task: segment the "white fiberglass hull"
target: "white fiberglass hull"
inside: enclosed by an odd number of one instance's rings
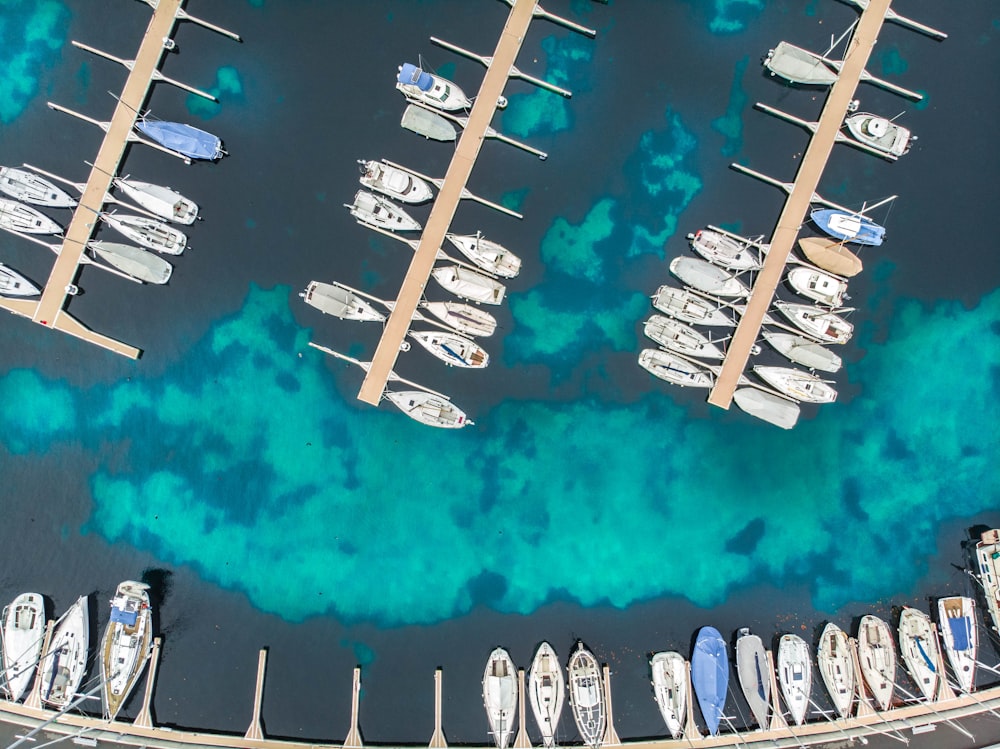
[[[904,607],[900,617],[899,628],[900,648],[904,662],[911,677],[916,684],[924,700],[934,701],[938,689],[940,654],[937,638],[934,636],[929,616],[923,612],[910,607]]]
[[[836,390],[823,380],[807,372],[793,368],[755,365],[753,370],[758,376],[782,394],[801,402],[820,403],[826,403],[835,402],[837,395]]]
[[[660,349],[643,349],[640,353],[638,360],[639,365],[656,377],[669,383],[683,387],[710,388],[714,385],[714,378],[708,370],[684,359],[671,352]]]
[[[105,717],[113,720],[135,687],[144,669],[151,651],[152,631],[151,613],[147,585],[132,580],[119,584],[115,597],[112,601],[112,615],[103,637],[100,658],[100,664]]]
[[[354,203],[347,206],[351,214],[358,221],[390,231],[421,231],[421,224],[400,208],[387,199],[360,189],[355,196]]]
[[[571,656],[568,666],[569,696],[574,720],[584,744],[590,747],[597,747],[602,743],[606,720],[603,682],[596,658],[585,648],[581,642]]]
[[[31,207],[7,198],[0,198],[0,226],[13,232],[29,234],[50,234],[54,235],[62,233],[62,227],[46,215]]]
[[[807,643],[798,635],[786,634],[780,638],[777,654],[777,665],[778,681],[785,701],[795,725],[802,725],[808,710],[811,698],[812,671],[811,666],[811,655]]]
[[[18,272],[10,267],[0,263],[0,296],[13,297],[28,297],[35,296],[40,294],[40,289]]]
[[[145,182],[122,179],[118,179],[115,183],[123,193],[140,206],[163,219],[184,225],[192,225],[197,218],[199,209],[198,205],[178,192],[166,187]]]
[[[853,334],[853,325],[842,318],[831,312],[824,311],[812,305],[790,303],[781,301],[775,301],[774,306],[791,322],[803,332],[821,342],[835,344],[843,344],[850,340]]]
[[[449,233],[446,236],[449,241],[476,265],[490,273],[505,278],[513,278],[519,274],[521,266],[521,261],[519,257],[498,243],[485,239],[478,235],[457,235]]]
[[[692,249],[708,261],[720,267],[734,271],[759,270],[762,266],[760,258],[746,245],[726,235],[710,229],[702,229],[695,233],[688,235]]]
[[[47,657],[43,667],[43,678],[41,688],[41,698],[44,703],[56,709],[63,709],[76,697],[87,670],[89,647],[89,601],[87,596],[81,596],[64,615],[54,630]]]
[[[459,266],[446,266],[433,269],[432,275],[442,287],[460,298],[491,305],[498,305],[502,303],[506,289],[504,285],[486,276]]]
[[[382,322],[387,318],[368,303],[349,290],[338,285],[315,281],[311,281],[304,292],[300,294],[306,303],[322,312],[345,320]]]
[[[738,279],[728,273],[723,269],[704,260],[682,256],[672,259],[668,269],[687,286],[711,295],[721,297],[748,297],[750,292],[749,288]]]
[[[8,167],[0,167],[0,191],[17,200],[36,205],[53,208],[74,208],[78,201],[50,181],[31,171]]]
[[[655,653],[650,662],[654,696],[668,731],[673,739],[679,738],[683,732],[683,722],[686,716],[687,704],[689,699],[687,665],[685,660],[677,651]]]
[[[896,670],[895,644],[889,626],[884,620],[872,615],[865,615],[860,621],[858,635],[858,655],[862,674],[879,710],[886,710],[890,707],[895,684]]]
[[[846,633],[834,624],[828,622],[821,636],[817,658],[820,673],[837,713],[844,718],[848,717],[851,711],[855,688],[855,674],[852,655]]]
[[[653,306],[660,311],[673,318],[687,323],[721,327],[735,327],[736,323],[731,316],[714,304],[688,290],[664,285],[659,287],[653,298]]]
[[[489,656],[483,678],[483,698],[491,733],[498,749],[506,749],[513,734],[515,714],[518,696],[518,679],[515,667],[507,651],[502,648],[496,648]]]
[[[770,700],[770,668],[762,640],[759,636],[747,633],[741,635],[737,640],[735,649],[737,673],[743,694],[759,727],[767,728]]]
[[[961,690],[966,693],[971,693],[974,688],[978,646],[978,630],[975,611],[975,602],[972,598],[959,596],[938,599],[938,617],[940,634],[953,672]]]
[[[470,425],[474,422],[467,419],[466,414],[448,400],[440,396],[422,391],[387,391],[383,395],[407,416],[427,426],[456,429]]]
[[[806,297],[829,307],[838,307],[842,306],[847,290],[847,282],[825,272],[805,267],[797,267],[788,272],[789,285],[797,292]]]
[[[665,349],[690,356],[719,360],[723,359],[725,355],[722,349],[717,345],[711,342],[703,333],[680,321],[660,315],[653,315],[645,322],[643,331],[645,335]]]
[[[528,689],[529,701],[545,747],[552,747],[555,743],[555,736],[565,699],[565,681],[560,664],[552,647],[544,641],[537,650],[531,665],[528,681]]]
[[[496,318],[487,311],[460,302],[425,302],[420,304],[421,309],[425,310],[461,333],[472,336],[489,337],[495,332],[497,325]]]
[[[106,223],[127,238],[146,248],[165,254],[174,255],[180,255],[186,247],[187,238],[184,233],[158,220],[142,216],[121,216],[108,214],[103,216]]]
[[[484,349],[472,340],[459,335],[445,331],[412,331],[408,334],[430,353],[448,365],[469,368],[481,369],[486,367],[489,363],[489,355]]]
[[[360,179],[361,184],[367,188],[408,204],[417,204],[427,202],[433,198],[433,191],[430,185],[422,179],[404,170],[379,161],[370,160],[358,162],[362,165],[362,173]]]
[[[842,366],[842,358],[813,340],[799,335],[784,333],[774,333],[765,329],[760,332],[763,338],[777,351],[791,361],[809,368],[825,372],[834,373],[840,370]]]
[[[4,673],[8,693],[11,700],[16,702],[24,696],[32,681],[41,652],[45,627],[44,603],[41,595],[34,593],[24,593],[16,597],[3,613],[3,646],[2,650]]]

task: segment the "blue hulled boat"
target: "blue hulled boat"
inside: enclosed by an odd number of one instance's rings
[[[222,140],[215,135],[186,124],[166,121],[141,119],[134,125],[139,131],[164,147],[192,159],[211,160],[219,159],[226,154],[222,147]]]
[[[864,245],[878,246],[882,244],[885,233],[885,229],[864,216],[834,209],[819,209],[811,211],[811,218],[820,229],[830,235],[839,239]]]
[[[693,687],[704,719],[711,735],[717,735],[726,699],[729,675],[729,667],[726,644],[718,630],[709,626],[699,629],[691,659],[691,675]]]

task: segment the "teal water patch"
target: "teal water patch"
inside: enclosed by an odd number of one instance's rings
[[[218,69],[215,84],[206,91],[214,96],[219,100],[214,102],[195,94],[188,94],[186,101],[188,111],[192,114],[207,120],[219,115],[223,102],[243,102],[243,84],[238,70],[230,66],[223,66]]]
[[[748,55],[735,65],[733,81],[730,91],[730,96],[725,114],[712,122],[712,128],[725,137],[725,142],[721,150],[722,155],[729,157],[735,156],[742,149],[743,111],[749,98],[743,88],[742,80],[749,63]]]
[[[579,225],[573,225],[561,217],[555,219],[541,241],[541,258],[546,266],[572,277],[585,279],[595,283],[603,281],[605,276],[603,255],[599,250],[599,245],[611,237],[615,228],[615,222],[612,217],[616,202],[609,197],[598,201],[590,210]]]
[[[38,91],[40,77],[56,60],[65,41],[71,15],[64,5],[56,0],[4,0],[0,17],[0,69],[4,70],[0,82],[0,123],[10,123],[21,114]]]
[[[880,67],[883,75],[900,75],[905,73],[908,69],[908,62],[903,58],[899,48],[895,45],[887,45],[881,52],[879,58]]]
[[[54,382],[45,381],[34,372],[26,370],[13,370],[0,381],[0,401],[8,406],[0,410],[0,432],[4,443],[12,453],[44,452],[52,441],[64,439],[71,434],[76,424],[76,409],[72,393],[68,386]]]
[[[499,200],[499,204],[511,210],[520,212],[526,198],[530,191],[529,187],[505,192]]]
[[[764,8],[764,0],[714,0],[713,10],[714,14],[709,27],[712,32],[718,34],[731,34],[743,31],[751,20],[755,18]]]

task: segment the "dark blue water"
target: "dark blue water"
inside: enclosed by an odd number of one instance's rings
[[[129,362],[13,318],[4,320],[0,460],[5,479],[3,596],[37,588],[59,612],[82,591],[97,591],[101,610],[118,580],[156,570],[165,648],[156,702],[159,721],[241,731],[248,719],[257,647],[271,647],[264,720],[273,734],[329,738],[346,733],[352,665],[363,664],[362,726],[367,739],[423,741],[431,734],[432,669],[445,667],[445,727],[451,740],[478,741],[486,736],[478,689],[485,655],[500,643],[525,667],[541,638],[565,654],[580,636],[614,669],[615,716],[623,736],[662,732],[647,685],[647,652],[688,646],[698,625],[810,633],[829,617],[847,626],[854,616],[968,588],[961,546],[966,527],[999,522],[995,477],[1000,260],[990,248],[981,215],[995,201],[998,20],[985,1],[947,11],[931,2],[908,2],[905,12],[952,33],[945,44],[887,25],[870,68],[928,96],[917,106],[867,85],[858,90],[864,109],[902,118],[921,138],[909,156],[892,165],[843,147],[836,150],[819,191],[849,206],[900,195],[880,216],[889,229],[886,247],[865,253],[866,272],[850,282],[858,335],[845,349],[839,400],[784,433],[654,380],[635,365],[649,299],[689,232],[711,222],[754,235],[772,231],[782,194],[725,168],[734,160],[791,180],[807,133],[750,109],[759,100],[811,119],[820,112],[822,93],[787,88],[762,74],[757,60],[782,38],[821,51],[856,15],[834,2],[552,3],[550,8],[600,30],[594,42],[539,21],[532,26],[517,65],[575,91],[569,101],[513,81],[497,129],[550,153],[545,163],[500,143],[486,143],[469,189],[519,207],[522,222],[464,204],[453,228],[499,240],[524,258],[484,372],[452,372],[415,349],[399,359],[399,374],[450,394],[478,423],[458,434],[428,431],[384,405],[377,411],[354,400],[362,375],[307,348],[309,339],[364,357],[375,350],[379,329],[322,318],[295,296],[310,279],[338,280],[391,299],[404,273],[410,250],[356,226],[342,206],[357,190],[355,158],[386,158],[443,176],[452,146],[423,141],[397,127],[404,102],[390,85],[398,63],[423,61],[474,93],[483,69],[429,44],[432,34],[488,55],[505,20],[505,5],[491,2],[232,2],[188,9],[244,35],[242,46],[185,23],[163,73],[218,93],[218,107],[160,83],[149,102],[155,116],[191,122],[222,136],[231,155],[218,164],[190,166],[141,146],[131,147],[122,172],[175,187],[200,202],[203,215],[168,287],[148,289],[87,269],[70,311],[91,327],[145,349],[140,362]],[[101,131],[47,110],[48,99],[106,119],[125,71],[68,46],[72,38],[129,58],[149,19],[145,4],[121,3],[98,13],[86,3],[9,2],[0,24],[6,50],[0,143],[6,164],[29,162],[82,181]],[[42,281],[51,262],[44,250],[11,237],[0,242],[3,261]]]

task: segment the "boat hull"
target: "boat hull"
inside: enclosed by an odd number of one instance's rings
[[[774,333],[766,329],[762,331],[762,336],[774,349],[794,363],[800,364],[808,368],[830,373],[834,373],[840,370],[842,366],[842,358],[811,339],[798,335],[783,333]]]
[[[668,731],[675,740],[683,734],[683,727],[689,698],[687,664],[684,658],[679,653],[671,651],[655,653],[650,662],[654,696]]]
[[[830,403],[835,401],[837,397],[837,391],[827,383],[819,378],[804,371],[793,368],[755,365],[753,370],[761,379],[783,394],[800,402],[819,403]]]
[[[106,223],[127,238],[146,248],[165,254],[176,256],[182,254],[186,246],[187,238],[184,233],[158,220],[140,216],[132,216],[104,215],[104,219]]]
[[[814,223],[824,232],[838,239],[863,245],[874,246],[880,246],[883,242],[885,234],[885,229],[864,216],[848,213],[834,209],[820,209],[812,211],[810,215]]]
[[[40,294],[40,289],[25,277],[10,267],[0,263],[0,296],[20,298],[36,296]]]
[[[937,639],[934,635],[929,616],[923,612],[910,607],[904,607],[900,617],[899,627],[900,649],[908,672],[920,691],[924,700],[931,701],[936,698],[940,675],[938,666],[941,662]]]
[[[638,360],[640,366],[654,376],[669,383],[683,387],[706,388],[712,387],[715,380],[709,371],[670,352],[660,349],[643,349],[640,353]]]
[[[889,626],[884,620],[872,615],[864,615],[860,621],[858,635],[858,655],[862,675],[879,709],[884,711],[890,707],[896,678],[896,665],[895,646]]]
[[[687,323],[719,327],[735,327],[736,323],[725,311],[706,300],[687,290],[665,285],[659,287],[653,298],[653,306],[668,316]]]
[[[476,369],[485,368],[489,363],[489,355],[483,348],[473,341],[457,334],[444,331],[412,331],[408,334],[430,353],[448,365]]]
[[[315,281],[311,281],[305,291],[301,295],[306,303],[322,312],[346,320],[383,322],[387,317],[352,292],[338,285]]]
[[[422,302],[420,307],[459,332],[468,335],[479,337],[488,337],[493,335],[497,326],[496,318],[487,311],[462,303],[454,302]]]
[[[103,635],[100,662],[105,717],[110,721],[115,718],[135,687],[145,667],[151,651],[152,633],[151,613],[147,585],[133,581],[125,581],[119,585],[112,603],[112,616]]]
[[[606,720],[603,679],[596,658],[580,642],[571,657],[568,666],[569,697],[575,724],[585,745],[596,748],[602,743]]]
[[[777,75],[793,83],[807,85],[830,86],[837,80],[837,74],[828,67],[813,53],[782,41],[774,49],[770,50],[763,63],[772,75]]]
[[[966,693],[971,693],[974,689],[978,647],[978,630],[975,611],[975,602],[972,598],[959,596],[938,599],[938,610],[939,630],[952,671],[955,676],[961,690]]]
[[[749,295],[749,288],[739,280],[719,267],[701,259],[680,256],[673,259],[669,266],[669,271],[689,287],[718,297],[735,297],[742,298]]]
[[[711,229],[703,229],[688,236],[692,249],[706,260],[723,268],[734,271],[759,270],[762,266],[760,258],[746,245],[731,237]]]
[[[504,285],[490,278],[460,266],[446,266],[433,269],[432,275],[442,287],[460,298],[491,305],[501,305],[506,289]]]
[[[985,600],[992,622],[992,628],[996,631],[1000,631],[1000,529],[991,529],[981,534],[980,540],[976,546],[977,577],[982,585]]]
[[[360,183],[367,188],[409,204],[418,204],[426,202],[433,198],[433,191],[430,185],[422,179],[404,170],[379,161],[370,160],[358,162],[362,165]]]
[[[144,282],[159,285],[166,284],[171,276],[173,268],[166,260],[146,250],[127,244],[103,241],[94,241],[88,244],[90,249],[108,264],[129,275]]]
[[[483,678],[483,698],[491,733],[498,749],[506,749],[512,737],[514,725],[513,721],[518,701],[518,679],[515,667],[507,651],[502,648],[496,648],[489,656]]]
[[[456,141],[457,133],[449,121],[437,114],[416,105],[410,104],[405,109],[400,122],[402,127],[430,139],[443,142]]]
[[[747,633],[737,639],[735,651],[737,672],[743,694],[759,727],[765,729],[768,725],[768,720],[770,701],[770,668],[763,642],[759,636]]]
[[[848,117],[845,122],[850,133],[860,142],[880,151],[888,158],[895,159],[907,153],[910,149],[912,137],[909,130],[894,123],[887,119],[868,113],[857,113]]]
[[[846,633],[834,624],[828,622],[821,635],[817,658],[820,673],[834,707],[839,715],[844,718],[848,717],[852,706],[855,688],[855,673],[848,639]]]
[[[404,63],[399,69],[396,81],[396,87],[408,99],[414,100],[443,111],[458,111],[470,108],[473,103],[456,84],[439,76],[429,73],[410,63]]]
[[[78,201],[50,181],[30,171],[9,167],[0,167],[0,191],[14,199],[31,204],[54,208],[74,208]]]
[[[806,237],[798,240],[799,247],[803,254],[810,262],[823,269],[839,276],[848,278],[858,275],[863,269],[863,264],[859,257],[849,250],[842,242],[822,237]]]
[[[798,293],[812,300],[830,307],[838,307],[842,306],[847,290],[847,282],[821,271],[799,266],[788,273],[788,284]]]
[[[737,389],[734,393],[733,399],[742,410],[766,422],[784,429],[790,429],[794,427],[800,414],[800,408],[798,403],[784,397],[752,387]]]
[[[197,218],[199,209],[196,203],[170,188],[149,183],[122,179],[117,179],[115,184],[127,196],[143,208],[164,219],[184,225],[192,225]]]
[[[55,235],[62,233],[62,227],[46,215],[31,207],[7,198],[0,198],[0,226],[13,232],[26,234]]]
[[[221,139],[212,134],[189,125],[182,123],[154,120],[138,120],[135,125],[136,129],[163,147],[191,159],[215,161],[225,155]]]
[[[653,315],[645,322],[643,331],[646,336],[665,349],[690,356],[718,360],[724,359],[725,352],[699,331],[681,321],[660,315]]]
[[[44,668],[41,689],[41,701],[58,710],[65,708],[76,697],[87,670],[89,647],[89,602],[87,596],[81,596],[65,614],[54,629]]]
[[[812,674],[811,659],[808,644],[798,635],[787,634],[780,637],[777,655],[777,666],[778,680],[783,697],[793,720],[798,726],[803,724],[810,702],[811,696]]]
[[[519,274],[521,266],[521,259],[498,243],[484,239],[477,235],[457,235],[449,233],[446,238],[470,260],[484,270],[495,275],[506,278],[513,278]]]
[[[702,627],[697,636],[691,660],[691,678],[697,700],[710,735],[718,735],[720,722],[722,718],[727,694],[729,674],[729,665],[725,642],[718,630],[712,627]]]
[[[528,686],[529,701],[545,747],[554,747],[555,738],[565,699],[565,680],[554,650],[548,642],[543,642],[536,652],[529,671]]]
[[[832,344],[845,344],[853,335],[854,326],[834,313],[821,310],[812,305],[799,304],[777,301],[773,304],[792,324],[807,335],[821,342]]]
[[[2,655],[5,681],[10,699],[15,702],[19,701],[26,693],[35,673],[41,650],[45,626],[45,616],[42,596],[36,593],[24,593],[16,597],[3,613],[3,640]]]
[[[360,189],[355,196],[354,203],[348,207],[352,216],[360,222],[393,232],[400,231],[421,231],[421,224],[400,208],[384,198]]]
[[[473,422],[467,419],[466,414],[448,400],[440,396],[422,391],[386,391],[384,396],[407,416],[425,425],[439,428],[456,429],[471,425]]]

